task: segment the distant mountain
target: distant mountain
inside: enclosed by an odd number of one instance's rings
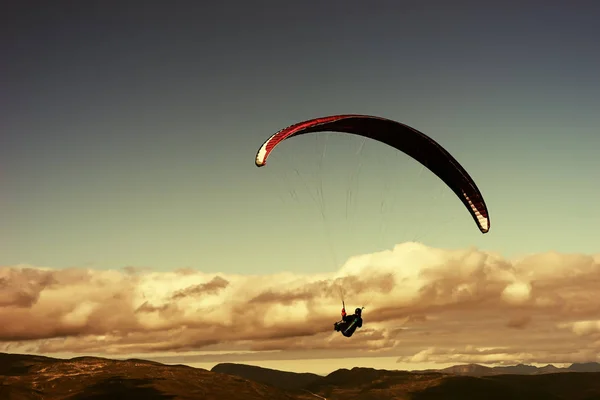
[[[210,370],[213,372],[223,373],[240,377],[269,385],[286,390],[298,390],[303,388],[321,378],[322,376],[310,373],[297,373],[265,368],[261,367],[242,364],[230,363],[222,363],[215,366]]]
[[[538,367],[530,365],[519,364],[514,366],[508,366],[488,367],[477,364],[469,364],[452,366],[444,369],[427,370],[421,372],[438,372],[448,374],[464,376],[472,376],[477,377],[509,374],[516,375],[533,375],[555,373],[578,372],[600,372],[600,363],[594,362],[588,363],[577,363],[565,368],[559,368],[552,365],[547,365],[543,367]]]
[[[420,400],[453,399],[524,400],[546,399],[559,400],[583,400],[600,399],[600,372],[587,372],[600,370],[600,363],[573,364],[568,368],[557,368],[551,365],[540,368],[524,365],[491,368],[475,364],[459,365],[439,371],[393,371],[364,368],[341,369],[324,376],[288,372],[239,364],[219,364],[212,371],[180,365],[166,365],[151,361],[133,359],[121,361],[94,357],[79,357],[68,360],[37,356],[0,353],[0,400],[99,400],[104,399],[189,400],[195,399],[218,400],[256,400],[261,399],[284,400],[336,400],[340,399],[367,400]]]
[[[570,371],[579,372],[600,372],[600,363],[596,362],[590,362],[586,363],[575,363],[568,367],[569,372]]]
[[[563,370],[563,369],[550,364],[547,365],[539,368],[539,372],[542,373],[557,373]]]
[[[439,372],[456,375],[471,376],[485,376],[494,374],[494,370],[493,368],[480,365],[476,364],[467,364],[463,365],[458,365],[438,370],[430,370],[432,371]]]

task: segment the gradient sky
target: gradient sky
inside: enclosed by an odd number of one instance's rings
[[[4,17],[2,85],[1,210],[0,264],[22,263],[53,267],[82,266],[112,268],[130,265],[163,269],[186,267],[225,272],[332,269],[332,264],[323,265],[330,244],[342,260],[356,252],[379,250],[427,233],[426,243],[443,247],[477,246],[513,255],[548,250],[587,253],[598,249],[599,202],[600,95],[599,8],[595,2],[521,2],[517,8],[505,3],[422,1],[345,1],[181,3],[145,4],[122,2],[60,2],[42,6],[10,5]],[[368,201],[355,205],[351,214],[361,230],[356,242],[335,236],[347,231],[336,215],[328,214],[334,237],[323,245],[323,220],[306,195],[299,212],[290,200],[291,186],[281,188],[285,157],[293,154],[298,165],[313,168],[318,155],[309,151],[317,139],[309,136],[285,143],[267,167],[260,170],[252,165],[256,149],[273,132],[300,120],[336,113],[363,113],[389,117],[416,127],[440,142],[470,171],[488,202],[492,227],[489,235],[481,235],[461,203],[413,161],[373,142],[366,145],[359,195],[378,203],[382,197],[394,199],[393,225]],[[345,159],[343,146],[358,148],[359,139],[336,136],[328,141],[327,171],[350,171],[357,160]],[[338,208],[349,185],[336,179],[325,188],[324,200]],[[402,180],[392,197],[369,183],[394,180]],[[376,241],[379,225],[368,221],[387,222],[386,238]],[[381,158],[388,160],[387,172],[372,165]],[[426,203],[441,192],[430,215]],[[445,217],[452,225],[436,228]]]
[[[43,331],[36,321],[58,306],[65,316],[47,338],[95,326],[86,319],[95,307],[84,302],[87,289],[98,304],[112,304],[103,282],[115,282],[114,300],[135,291],[140,304],[150,290],[159,305],[193,283],[204,288],[215,273],[223,273],[241,302],[252,302],[247,286],[235,274],[265,275],[264,282],[279,282],[277,272],[334,273],[351,256],[391,249],[398,243],[416,240],[438,249],[478,248],[510,258],[545,252],[592,254],[599,251],[600,201],[600,50],[600,4],[593,1],[523,1],[518,3],[462,1],[308,1],[166,2],[93,1],[3,5],[1,14],[0,147],[0,265],[6,266],[4,278],[18,283],[0,301],[0,315],[29,322],[7,326],[0,339],[8,342],[4,350],[62,352],[71,343],[76,352],[93,351],[83,342],[44,342],[35,348],[11,347],[11,340]],[[265,168],[254,167],[255,150],[274,132],[301,120],[338,113],[372,114],[403,122],[430,135],[458,159],[476,181],[490,209],[491,231],[483,236],[460,201],[439,180],[408,157],[381,144],[345,135],[324,134],[293,138],[276,149]],[[389,354],[390,363],[449,360],[434,352],[419,356],[425,341]],[[518,306],[533,290],[525,277],[531,265],[545,265],[543,256],[541,261],[521,267],[507,298]],[[164,274],[135,283],[113,271],[128,267],[150,268]],[[78,287],[81,272],[58,271],[67,267],[86,267],[103,277]],[[41,302],[26,313],[7,306],[24,298],[24,292]],[[587,332],[567,313],[544,321],[573,327],[575,333]],[[573,272],[583,284],[593,282],[593,260]],[[49,267],[63,289],[43,293]],[[523,360],[571,361],[541,352]],[[553,328],[540,328],[522,348],[529,348]],[[188,278],[166,272],[189,267],[201,274]],[[390,259],[403,265],[413,265],[403,249]],[[537,305],[559,304],[549,288]],[[11,267],[20,265],[37,267],[34,278]],[[529,316],[511,315],[513,326],[526,326]],[[106,320],[102,318],[93,332],[102,342]],[[553,283],[571,276],[557,266]],[[230,296],[218,302],[235,315]],[[323,200],[325,219],[311,195]],[[568,343],[570,336],[551,336],[558,343]],[[409,296],[398,288],[399,305]],[[573,285],[572,299],[575,305],[580,299]],[[500,287],[494,295],[507,297]]]

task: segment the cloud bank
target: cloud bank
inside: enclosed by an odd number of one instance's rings
[[[124,268],[120,270],[54,269],[20,266],[0,267],[0,351],[8,352],[98,354],[114,357],[136,354],[204,351],[192,361],[226,360],[228,353],[246,351],[236,356],[237,360],[346,357],[351,356],[395,356],[399,362],[505,363],[530,362],[555,363],[600,360],[600,256],[550,253],[532,255],[516,260],[507,260],[500,255],[475,249],[451,250],[430,248],[418,243],[404,243],[389,251],[353,257],[335,274],[303,275],[286,272],[274,275],[234,275],[201,272],[189,269],[166,272],[153,272],[146,269]],[[364,325],[350,340],[332,331],[333,323],[338,319],[342,295],[349,310],[365,304]]]

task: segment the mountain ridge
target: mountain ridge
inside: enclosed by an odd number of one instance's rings
[[[324,376],[308,373],[298,373],[232,363],[216,364],[211,371],[184,365],[166,365],[155,361],[139,359],[116,360],[99,357],[83,356],[65,359],[34,355],[0,353],[0,400],[93,400],[127,398],[143,398],[149,400],[189,400],[196,399],[257,400],[266,398],[276,400],[334,400],[351,398],[355,400],[425,400],[463,398],[509,399],[518,400],[544,399],[567,400],[587,400],[600,397],[600,372],[587,372],[600,369],[600,363],[577,363],[565,368],[550,366],[538,367],[519,364],[514,366],[488,367],[476,364],[459,365],[441,370],[407,371],[356,367],[349,369],[339,369]]]
[[[419,372],[438,372],[466,376],[480,376],[503,375],[509,374],[512,375],[532,375],[554,373],[583,372],[600,372],[600,363],[596,362],[588,362],[586,363],[573,363],[567,367],[557,367],[551,364],[541,367],[525,364],[518,364],[510,366],[501,366],[489,367],[479,364],[460,364],[441,369],[432,369],[422,370]]]

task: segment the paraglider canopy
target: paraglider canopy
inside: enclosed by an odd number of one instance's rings
[[[487,233],[490,228],[490,220],[486,204],[478,188],[472,178],[453,156],[435,141],[420,131],[399,122],[375,116],[351,114],[347,115],[336,115],[317,118],[298,123],[281,130],[265,141],[256,154],[255,165],[260,168],[265,165],[270,154],[277,145],[288,138],[309,133],[332,131],[357,135],[372,139],[386,144],[408,155],[420,163],[438,177],[452,190],[465,206],[473,218],[482,233]]]

